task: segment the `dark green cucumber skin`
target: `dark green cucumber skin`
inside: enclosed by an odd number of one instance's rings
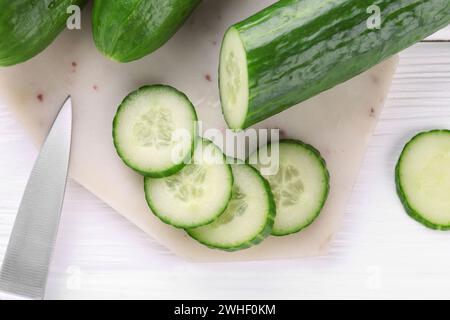
[[[195,108],[186,95],[178,90],[170,86],[158,84],[159,85],[147,85],[143,86],[129,94],[122,102],[119,106],[113,121],[113,129],[112,133],[114,146],[118,155],[125,164],[139,174],[145,177],[156,178],[162,178],[170,176],[182,170],[186,165],[193,154],[195,149],[197,138],[197,128],[195,128],[194,136],[192,138],[192,145],[190,154],[187,155],[186,159],[179,164],[177,164],[172,167],[162,171],[156,171],[144,170],[133,164],[132,160],[128,159],[122,152],[120,147],[117,142],[117,133],[116,129],[120,120],[121,111],[127,106],[128,100],[133,98],[134,95],[139,95],[143,91],[156,88],[161,88],[172,91],[174,94],[181,95],[191,106],[193,117],[193,121],[197,122],[198,120],[197,114]]]
[[[319,216],[323,209],[325,205],[329,195],[330,191],[330,174],[328,170],[326,162],[317,149],[311,145],[303,142],[299,140],[289,139],[283,139],[279,141],[279,144],[288,144],[296,146],[309,151],[318,159],[322,168],[326,182],[326,187],[322,196],[322,201],[319,206],[317,211],[308,223],[299,227],[295,227],[289,230],[285,230],[284,232],[277,232],[273,229],[271,234],[278,237],[285,236],[298,233],[310,226]],[[259,153],[259,150],[255,151]]]
[[[354,77],[404,49],[432,34],[450,23],[450,1],[446,0],[319,0],[284,0],[278,2],[232,27],[239,32],[247,54],[249,85],[248,113],[245,121],[240,129],[244,129]],[[381,10],[381,30],[367,28],[367,22],[372,13],[367,12],[370,5],[377,5]]]
[[[426,219],[422,214],[412,207],[408,198],[405,192],[401,182],[401,166],[404,154],[405,154],[410,146],[412,146],[417,139],[425,135],[434,134],[448,134],[450,140],[450,130],[441,129],[437,130],[433,130],[425,132],[422,132],[413,137],[405,146],[397,163],[395,170],[395,175],[396,187],[397,193],[404,208],[408,215],[412,218],[426,227],[435,230],[447,231],[450,230],[450,225],[439,225],[431,222]]]
[[[268,196],[268,213],[267,217],[266,222],[262,230],[253,238],[240,245],[232,246],[227,246],[213,245],[198,238],[192,233],[192,229],[186,229],[187,234],[195,240],[200,243],[212,249],[217,249],[228,252],[234,252],[243,250],[248,249],[259,244],[271,235],[272,229],[274,222],[276,214],[276,207],[273,194],[270,186],[268,181],[253,167],[247,164],[240,164],[242,165],[246,165],[254,171],[260,179]]]
[[[103,54],[112,59],[119,62],[130,62],[141,58],[151,53],[159,48],[169,40],[184,23],[200,2],[202,0],[148,0],[144,1],[138,0],[94,0],[92,19],[94,40],[97,47]]]
[[[224,203],[224,206],[218,211],[216,215],[209,220],[197,225],[182,225],[178,224],[171,220],[161,215],[159,211],[156,207],[154,203],[147,190],[151,182],[152,178],[148,177],[144,177],[144,191],[147,204],[153,214],[160,220],[164,223],[172,226],[179,229],[187,229],[199,227],[206,225],[211,223],[222,215],[225,211],[232,196],[231,188],[229,195]],[[230,182],[232,186],[234,182],[234,176],[233,178],[232,170],[230,164],[224,164],[228,170]],[[204,138],[198,138],[201,140],[196,142],[196,144],[202,143],[202,141],[208,143],[214,143]],[[224,154],[224,161],[226,158]]]
[[[72,5],[77,5],[82,7],[88,0],[0,0],[0,66],[9,66],[21,63],[37,55],[53,42],[53,41],[65,27],[67,19],[71,15],[67,12],[67,8]]]

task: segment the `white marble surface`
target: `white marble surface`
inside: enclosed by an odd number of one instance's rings
[[[439,43],[421,43],[404,52],[391,91],[390,96],[370,145],[341,229],[329,255],[320,258],[270,262],[221,264],[197,264],[187,263],[174,256],[74,182],[70,181],[60,229],[47,289],[47,299],[179,299],[259,299],[298,298],[302,299],[329,298],[450,298],[450,233],[428,230],[410,219],[404,212],[396,196],[393,181],[393,168],[404,143],[418,131],[434,128],[450,128],[450,43],[441,40],[450,40],[450,27],[430,39]],[[5,107],[0,107],[0,261],[4,254],[20,198],[33,162],[36,152],[22,130],[12,119]]]

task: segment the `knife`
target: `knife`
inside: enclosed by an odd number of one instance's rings
[[[0,299],[34,299],[39,300],[44,298],[45,289],[51,257],[59,224],[65,191],[70,156],[72,125],[72,103],[70,95],[63,104],[53,124],[34,165],[19,208],[0,273]]]

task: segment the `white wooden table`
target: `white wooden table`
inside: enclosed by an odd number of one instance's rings
[[[328,256],[301,260],[249,263],[219,264],[198,264],[186,263],[173,255],[74,182],[69,181],[65,206],[47,290],[48,299],[286,299],[351,298],[450,298],[450,233],[431,231],[411,220],[404,212],[395,193],[393,170],[402,147],[407,140],[418,131],[435,128],[450,128],[450,27],[401,54],[401,62],[391,90],[390,96],[370,145],[341,229]],[[3,257],[23,190],[37,152],[5,108],[0,107],[0,262]]]

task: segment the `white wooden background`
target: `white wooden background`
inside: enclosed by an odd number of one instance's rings
[[[185,262],[174,256],[74,182],[69,180],[67,196],[47,289],[47,298],[52,299],[262,299],[373,298],[450,298],[450,232],[439,232],[428,230],[412,220],[404,213],[395,193],[393,169],[402,147],[407,140],[418,131],[435,128],[450,128],[450,27],[401,54],[401,62],[391,90],[390,96],[370,145],[341,229],[332,247],[330,254],[324,257],[298,260],[251,263],[217,264],[194,264]],[[4,107],[0,107],[0,262],[3,257],[22,193],[36,154],[35,149]]]

